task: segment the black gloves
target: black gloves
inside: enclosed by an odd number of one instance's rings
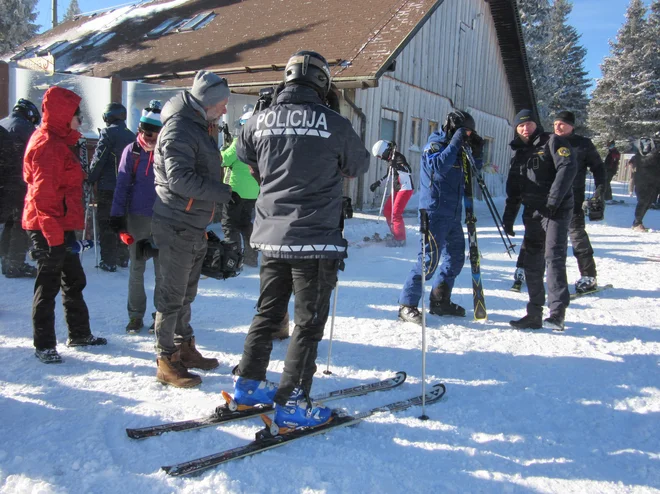
[[[484,145],[484,139],[480,137],[477,133],[473,131],[469,137],[468,142],[471,148],[473,157],[478,160],[482,158]]]
[[[380,187],[381,183],[379,179],[378,181],[377,181],[370,185],[370,187],[369,187],[371,192],[375,192],[378,187]]]
[[[241,198],[239,194],[237,192],[233,191],[232,191],[231,195],[231,199],[229,200],[229,204],[234,205],[239,205],[241,202]]]
[[[605,186],[601,185],[596,188],[596,189],[593,196],[594,199],[604,202],[603,197],[604,199],[604,187]]]
[[[127,230],[125,217],[121,216],[111,216],[108,221],[109,226],[114,233],[119,233]]]
[[[507,235],[511,237],[515,237],[515,233],[513,229],[513,222],[508,222],[506,221],[503,223],[504,231]]]
[[[551,219],[556,215],[557,211],[557,207],[553,205],[547,205],[540,208],[533,213],[533,218],[538,219],[541,217]]]

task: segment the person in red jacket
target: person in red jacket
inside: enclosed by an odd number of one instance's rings
[[[82,292],[86,285],[86,278],[78,254],[73,253],[72,248],[76,241],[75,230],[82,230],[84,226],[83,196],[83,184],[84,174],[77,155],[72,149],[82,135],[77,130],[83,121],[79,106],[81,99],[75,92],[56,86],[47,89],[42,100],[43,123],[32,135],[27,145],[23,167],[23,178],[27,185],[27,192],[21,225],[28,233],[32,242],[32,257],[38,261],[38,271],[35,283],[32,315],[35,356],[45,363],[58,363],[63,362],[56,349],[55,316],[55,298],[62,287],[62,299],[68,332],[67,346],[106,345],[106,339],[93,336],[90,330],[88,310]]]

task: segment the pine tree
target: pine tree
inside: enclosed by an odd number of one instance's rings
[[[648,129],[649,134],[655,134],[660,131],[660,50],[657,45],[660,39],[660,0],[654,0],[651,4],[648,17],[644,51],[644,60],[648,73],[647,102],[648,104],[644,112],[644,119],[649,122]]]
[[[588,96],[587,89],[590,84],[584,65],[586,50],[580,43],[580,36],[575,28],[568,24],[568,17],[573,8],[569,0],[555,0],[548,21],[548,41],[543,51],[546,59],[545,69],[546,79],[546,104],[550,119],[541,121],[545,127],[550,131],[554,116],[559,112],[565,110],[573,112],[576,116],[576,132],[582,134],[586,132]]]
[[[14,51],[18,46],[34,36],[40,26],[33,24],[37,17],[35,10],[38,0],[0,0],[0,54]]]
[[[82,13],[77,0],[71,0],[69,4],[68,8],[61,22],[66,22],[74,19],[74,18]]]
[[[612,138],[619,140],[633,140],[644,134],[652,133],[654,124],[648,120],[649,108],[657,105],[657,92],[653,95],[654,87],[653,75],[649,62],[652,57],[649,52],[657,49],[657,39],[649,40],[649,27],[645,18],[647,11],[642,0],[631,0],[626,13],[626,21],[618,32],[615,40],[610,42],[610,55],[604,59],[601,68],[603,75],[592,94],[592,98],[589,108],[589,126],[598,134],[600,142]]]
[[[532,84],[537,101],[540,121],[547,121],[550,115],[549,104],[550,82],[546,72],[545,49],[549,39],[549,30],[548,30],[551,7],[548,0],[517,0],[518,7],[520,15]]]

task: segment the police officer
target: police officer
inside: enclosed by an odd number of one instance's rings
[[[507,198],[503,221],[506,233],[514,236],[513,225],[521,204],[524,204],[523,221],[525,227],[524,242],[526,251],[524,261],[525,276],[528,287],[529,299],[526,315],[522,319],[510,321],[511,326],[518,329],[539,329],[543,327],[563,332],[565,312],[570,300],[566,271],[566,258],[568,238],[568,230],[574,204],[573,187],[577,166],[575,155],[567,139],[557,135],[546,133],[535,120],[531,110],[521,110],[513,120],[517,135],[510,144],[515,153],[514,160],[516,166],[512,166],[507,181]],[[546,263],[547,269],[549,317],[542,322],[543,306],[545,302],[544,274]]]
[[[613,198],[611,186],[611,182],[616,174],[618,173],[621,155],[616,146],[616,142],[612,139],[608,144],[608,153],[605,159],[605,166],[607,177],[606,190],[604,200],[612,202]]]
[[[328,316],[331,293],[337,281],[337,274],[347,253],[347,243],[342,234],[342,177],[354,177],[366,172],[369,165],[369,154],[348,120],[325,105],[331,100],[329,67],[323,56],[313,51],[301,51],[290,57],[285,70],[284,81],[272,107],[254,114],[243,126],[236,148],[238,159],[252,167],[261,186],[256,205],[256,216],[250,244],[262,252],[260,276],[260,294],[255,315],[245,341],[242,359],[234,372],[237,377],[233,401],[244,407],[275,403],[275,422],[282,432],[304,426],[317,426],[331,419],[331,409],[309,402],[309,393],[316,368],[317,346],[322,337]],[[278,388],[265,380],[272,347],[272,334],[279,330],[292,290],[295,296],[294,327]]]
[[[569,111],[562,111],[554,118],[554,130],[556,135],[567,138],[576,156],[577,166],[576,176],[573,185],[574,204],[573,215],[569,227],[569,235],[573,249],[573,253],[577,261],[581,277],[575,284],[576,292],[581,293],[589,292],[597,287],[597,275],[593,249],[585,228],[585,214],[582,206],[585,199],[585,185],[587,170],[591,171],[594,178],[595,186],[594,199],[600,202],[601,207],[604,208],[605,191],[607,180],[604,164],[596,148],[590,139],[574,133],[575,115]]]

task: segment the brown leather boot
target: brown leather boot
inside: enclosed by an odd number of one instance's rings
[[[289,313],[287,312],[284,317],[281,324],[279,332],[274,333],[272,337],[273,339],[282,340],[289,338]]]
[[[203,370],[211,370],[219,366],[218,360],[214,358],[205,358],[196,348],[195,343],[195,339],[194,337],[187,341],[185,341],[180,345],[176,345],[179,349],[180,347],[181,361],[184,367],[188,368],[195,368]]]
[[[180,357],[180,350],[169,356],[159,356],[157,359],[157,380],[162,383],[182,388],[189,388],[199,385],[202,381],[200,376],[188,372],[182,363]]]

